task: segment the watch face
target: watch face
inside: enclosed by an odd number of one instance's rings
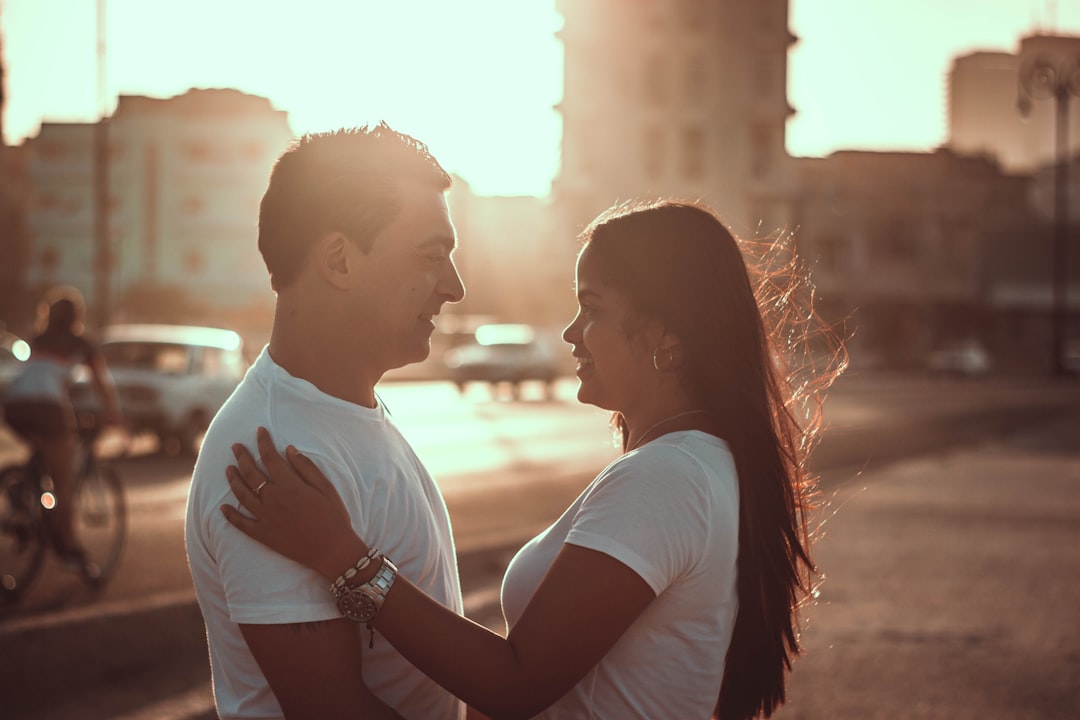
[[[365,623],[371,621],[377,615],[379,608],[374,600],[358,588],[348,588],[338,597],[337,606],[343,616],[356,622]]]

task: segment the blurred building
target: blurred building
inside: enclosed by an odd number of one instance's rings
[[[24,288],[22,281],[27,252],[27,237],[25,221],[28,190],[23,149],[7,146],[5,131],[6,90],[2,35],[0,35],[0,332],[7,328],[23,329],[20,326],[30,313],[32,305]]]
[[[953,340],[977,339],[999,351],[1040,352],[1041,344],[1004,346],[1015,340],[1032,341],[1049,336],[1045,313],[1014,313],[1016,303],[1049,289],[1049,227],[1029,208],[1030,176],[1004,174],[994,160],[962,157],[946,149],[930,153],[842,151],[825,158],[806,158],[795,161],[802,194],[795,210],[797,251],[810,266],[818,294],[817,308],[826,319],[836,322],[848,321],[847,332],[855,331],[849,346],[854,361],[901,367],[918,367],[931,349]],[[1012,316],[1009,327],[1002,329],[1005,315]],[[1016,258],[1024,258],[1021,272]]]
[[[561,166],[552,191],[560,262],[569,267],[577,247],[572,238],[598,213],[619,201],[664,196],[706,200],[740,234],[768,233],[790,224],[789,213],[794,181],[785,147],[786,120],[794,113],[787,100],[787,54],[795,39],[788,27],[788,1],[716,2],[709,0],[557,0],[557,7],[565,22],[558,34],[564,45],[564,95],[559,107],[563,126]]]
[[[109,276],[112,320],[206,321],[241,314],[248,308],[267,307],[271,299],[265,268],[256,249],[258,206],[274,161],[293,138],[285,112],[273,109],[267,99],[228,89],[193,90],[167,100],[138,96],[120,96],[114,115],[105,122],[108,138],[108,216],[111,256]],[[94,228],[94,123],[45,123],[38,135],[24,142],[33,192],[28,218],[30,249],[25,278],[32,287],[63,283],[78,286],[90,300],[96,283]]]
[[[431,338],[431,353],[425,361],[392,370],[384,377],[396,380],[447,377],[443,357],[448,350],[471,339],[476,329],[483,324],[505,322],[534,324],[543,334],[556,336],[570,319],[553,314],[549,287],[543,278],[553,271],[550,250],[550,214],[547,199],[530,196],[481,196],[474,194],[468,182],[460,176],[453,176],[447,200],[450,213],[458,238],[454,260],[466,289],[463,302],[443,306],[436,322],[437,330]],[[566,264],[562,269],[564,296],[573,297],[572,266]]]
[[[455,254],[455,262],[466,286],[466,297],[462,303],[445,308],[443,312],[460,315],[478,315],[507,321],[536,323],[569,322],[570,318],[553,317],[551,313],[549,289],[538,277],[556,272],[554,268],[549,269],[550,257],[551,218],[547,199],[530,196],[479,196],[474,194],[466,181],[459,177],[454,177],[448,200],[451,216],[458,234],[459,248]],[[568,264],[557,269],[563,272],[561,289],[569,299],[573,296],[573,266]]]
[[[108,138],[108,211],[112,260],[109,275],[112,322],[139,320],[218,324],[238,328],[257,345],[266,338],[271,320],[273,297],[257,243],[258,210],[273,163],[293,139],[285,112],[273,109],[268,100],[229,89],[192,90],[171,99],[121,95],[114,115],[105,122]],[[9,152],[22,159],[23,206],[27,220],[23,255],[13,252],[3,267],[36,294],[53,284],[74,284],[92,302],[98,277],[96,268],[94,170],[95,123],[44,123],[37,135]],[[545,239],[551,237],[547,200],[536,198],[477,197],[463,179],[457,177],[447,198],[462,242],[456,257],[469,291],[465,303],[447,307],[444,314],[543,324],[570,320],[550,313],[548,289],[537,277],[556,272]],[[563,261],[558,267],[566,297],[572,298],[572,264]],[[15,235],[5,234],[4,244],[13,244]]]
[[[26,153],[22,147],[13,147],[0,143],[0,331],[5,326],[25,332],[26,326],[31,320],[36,300],[25,284],[25,271],[29,257],[29,236],[27,228],[27,211],[30,194],[30,185],[27,173]]]
[[[977,52],[956,58],[949,75],[948,92],[948,147],[963,155],[988,155],[996,158],[1006,172],[1029,173],[1055,161],[1055,104],[1050,96],[1032,101],[1026,115],[1021,113],[1019,106],[1020,93],[1019,76],[1022,63],[1034,58],[1048,58],[1076,63],[1074,67],[1080,68],[1080,37],[1035,35],[1021,39],[1018,53]],[[1075,155],[1080,149],[1080,98],[1074,97],[1068,123],[1068,155]]]

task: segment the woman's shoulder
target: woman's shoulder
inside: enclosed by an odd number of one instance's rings
[[[733,457],[726,441],[721,438],[699,430],[686,430],[667,434],[623,456],[626,461],[631,464],[700,467],[726,466]]]
[[[734,461],[726,442],[719,438],[700,431],[682,431],[664,436],[619,457],[606,468],[598,479],[602,482],[621,481],[640,479],[647,482],[658,477],[669,479],[684,478],[694,484],[709,483],[717,478],[734,478],[735,470]]]

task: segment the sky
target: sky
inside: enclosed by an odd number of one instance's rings
[[[96,0],[0,0],[0,29],[6,73],[5,140],[14,145],[37,133],[41,121],[89,121],[114,108],[119,93],[169,97],[193,87],[232,87],[269,98],[275,107],[288,112],[293,132],[300,133],[381,120],[423,139],[447,168],[466,179],[478,194],[545,195],[558,168],[560,121],[554,108],[561,96],[562,56],[555,32],[562,23],[550,0],[106,0],[104,91],[98,92]],[[953,57],[977,50],[1016,51],[1020,38],[1037,30],[1080,35],[1080,0],[790,0],[789,27],[798,38],[789,55],[788,101],[797,109],[787,128],[787,148],[793,156],[822,156],[839,149],[930,150],[946,142],[946,79]]]

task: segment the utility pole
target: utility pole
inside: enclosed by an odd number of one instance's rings
[[[1069,227],[1070,222],[1068,205],[1069,181],[1068,123],[1070,96],[1080,96],[1080,54],[1060,58],[1033,56],[1022,63],[1019,76],[1019,109],[1025,116],[1031,111],[1032,100],[1051,99],[1055,102],[1054,184],[1052,265],[1051,350],[1051,370],[1054,375],[1063,376],[1070,374],[1065,362],[1064,352],[1068,331],[1069,309],[1068,297]]]
[[[109,147],[106,92],[106,51],[105,0],[97,0],[97,98],[99,110],[99,118],[94,128],[93,149],[94,265],[93,319],[98,330],[107,324],[110,316],[111,294],[111,279],[113,264],[113,257],[110,228],[109,187]]]

